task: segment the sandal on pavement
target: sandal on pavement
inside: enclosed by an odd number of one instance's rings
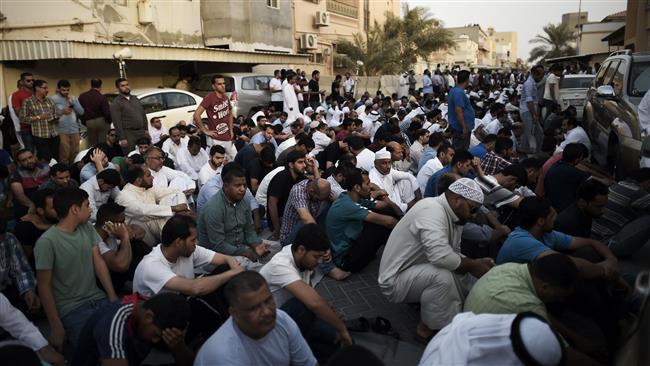
[[[375,333],[386,335],[393,337],[398,340],[400,339],[399,334],[393,329],[391,324],[389,320],[385,318],[381,317],[376,317],[371,325],[372,329]]]
[[[349,320],[347,320],[343,323],[345,324],[348,331],[359,332],[368,332],[370,329],[370,322],[364,317],[358,317],[360,318]]]

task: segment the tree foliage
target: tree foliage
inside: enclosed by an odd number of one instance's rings
[[[544,34],[538,34],[531,40],[528,42],[539,44],[539,45],[532,49],[530,53],[529,62],[551,58],[575,55],[577,50],[570,43],[576,40],[571,30],[567,24],[548,24],[543,27]]]
[[[379,25],[376,21],[366,34],[354,34],[352,41],[346,40],[339,41],[335,58],[335,62],[348,68],[354,69],[356,61],[360,59],[364,64],[360,71],[366,75],[396,74],[400,72],[408,70],[417,62],[418,58],[428,61],[429,57],[436,51],[454,47],[453,34],[442,27],[442,23],[430,15],[427,9],[420,7],[411,8],[405,5],[403,18],[387,12],[385,24]]]

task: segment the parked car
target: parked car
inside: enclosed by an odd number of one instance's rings
[[[202,97],[193,93],[182,90],[170,88],[149,88],[147,89],[136,89],[131,91],[131,95],[136,96],[140,101],[146,113],[148,122],[154,117],[160,118],[163,126],[168,129],[183,120],[188,124],[193,123],[193,116],[195,111],[202,101]],[[114,93],[110,93],[106,95],[110,102],[118,95]],[[204,113],[201,118],[207,119],[207,115]]]
[[[560,82],[559,89],[560,99],[562,103],[561,108],[563,110],[571,106],[576,107],[577,117],[581,121],[583,117],[583,112],[586,101],[587,93],[594,79],[594,75],[578,74],[571,74],[563,76]]]
[[[273,77],[272,75],[249,73],[222,73],[226,83],[226,92],[228,96],[232,98],[233,92],[236,92],[236,100],[233,101],[233,116],[236,118],[239,114],[246,116],[251,115],[261,108],[269,105],[271,101],[271,95],[268,84]],[[195,84],[195,93],[203,97],[213,91],[211,81],[213,76],[218,73],[206,74],[199,76],[198,80]]]
[[[650,126],[642,126],[639,121],[638,114],[638,106],[641,100],[650,87],[650,53],[631,53],[628,49],[612,53],[601,66],[587,95],[587,103],[584,110],[585,118],[585,127],[592,141],[592,154],[597,162],[609,168],[618,177],[623,177],[628,172],[638,167],[641,156],[650,156]]]

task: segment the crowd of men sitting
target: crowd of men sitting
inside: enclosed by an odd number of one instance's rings
[[[390,302],[419,303],[420,320],[414,338],[427,346],[421,364],[465,364],[470,357],[557,366],[564,359],[582,364],[608,363],[620,340],[620,323],[636,310],[628,279],[619,272],[616,258],[634,255],[650,237],[650,168],[641,168],[617,183],[588,162],[591,146],[571,107],[562,112],[556,104],[542,110],[537,88],[545,73],[537,65],[523,84],[506,78],[480,85],[468,71],[447,72],[454,84],[427,84],[417,93],[353,97],[352,89],[326,97],[319,91],[317,73],[312,74],[305,102],[296,112],[290,96],[301,73],[276,73],[278,91],[286,96],[248,118],[232,116],[222,77],[213,78],[214,95],[205,98],[192,124],[184,122],[167,129],[153,117],[146,133],[134,140],[111,129],[95,145],[62,163],[56,151],[37,144],[35,151],[20,148],[0,171],[8,188],[3,207],[10,208],[0,221],[0,325],[50,364],[64,365],[64,356],[73,365],[105,364],[140,364],[154,346],[170,352],[178,364],[211,365],[290,365],[340,364],[346,356],[381,363],[354,345],[346,323],[314,288],[326,276],[342,281],[380,256],[378,286]],[[50,326],[48,341],[30,321],[44,313]],[[12,348],[23,365],[34,356]],[[492,334],[490,341],[477,334]]]

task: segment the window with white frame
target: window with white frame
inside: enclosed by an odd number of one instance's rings
[[[271,8],[278,9],[279,9],[279,0],[266,0],[267,6]]]

